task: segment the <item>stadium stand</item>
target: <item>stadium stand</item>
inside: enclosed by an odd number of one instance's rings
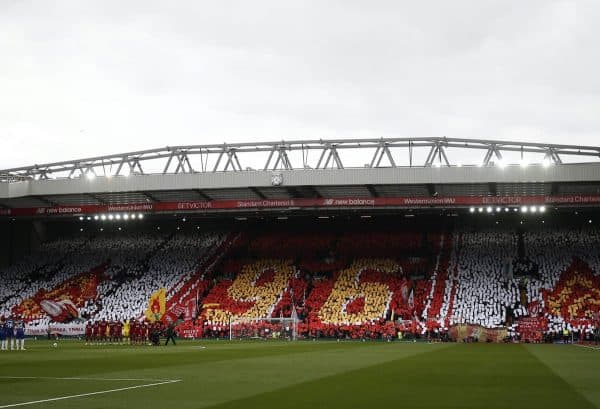
[[[259,333],[269,326],[253,327],[251,319],[299,316],[298,334],[303,337],[391,338],[396,336],[445,337],[453,327],[470,326],[487,329],[504,329],[506,337],[519,337],[531,341],[539,341],[544,337],[560,337],[565,329],[582,337],[593,331],[600,304],[600,230],[591,227],[515,228],[498,226],[487,228],[458,225],[440,232],[432,228],[402,230],[315,232],[236,232],[182,231],[117,234],[57,239],[43,244],[37,252],[4,270],[0,274],[0,315],[22,315],[30,326],[47,326],[51,319],[42,306],[45,299],[57,303],[71,302],[83,320],[113,320],[142,319],[152,293],[160,288],[166,289],[166,311],[175,319],[186,316],[181,328],[196,328],[198,336],[224,336],[230,321],[245,333]],[[64,316],[56,315],[53,320],[63,320]]]
[[[5,291],[3,315],[13,313],[24,316],[31,325],[47,326],[50,318],[40,310],[40,302],[45,299],[57,300],[68,299],[73,301],[83,319],[106,320],[137,318],[145,308],[151,293],[160,287],[169,289],[168,295],[172,296],[191,275],[208,249],[220,244],[224,237],[223,233],[198,233],[163,236],[158,234],[112,235],[90,239],[61,240],[48,243],[37,253],[2,274],[2,287]]]
[[[450,320],[450,324],[465,323],[480,325],[487,328],[499,326],[506,321],[506,309],[515,307],[518,290],[514,279],[510,281],[504,273],[506,259],[516,256],[516,239],[512,232],[501,232],[489,231],[485,232],[458,232],[461,249],[455,273],[455,279],[457,287],[454,302],[453,314]]]

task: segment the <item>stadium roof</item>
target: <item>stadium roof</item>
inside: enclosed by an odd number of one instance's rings
[[[494,203],[533,203],[598,204],[600,193],[600,147],[563,145],[476,139],[445,138],[398,138],[290,141],[170,147],[8,169],[0,172],[0,215],[25,215],[97,212],[131,208],[152,211],[210,211],[224,209],[319,207],[410,206],[464,206]],[[70,211],[61,212],[60,207],[68,207]]]

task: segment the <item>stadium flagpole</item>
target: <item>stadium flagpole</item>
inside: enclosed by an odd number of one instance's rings
[[[194,318],[197,318],[199,309],[199,291],[198,287],[197,287],[195,303]]]
[[[297,337],[297,327],[298,317],[294,302],[292,300],[292,311],[291,315],[292,321],[292,340],[296,341]]]

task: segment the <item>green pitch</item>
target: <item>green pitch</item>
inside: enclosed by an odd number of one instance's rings
[[[76,341],[61,341],[56,349],[47,341],[29,341],[27,351],[0,352],[0,408],[121,408],[125,409],[252,408],[449,408],[463,409],[470,408],[564,408],[600,408],[600,350],[566,345],[423,344],[339,342],[280,342],[226,341],[181,342],[175,347],[86,346]]]

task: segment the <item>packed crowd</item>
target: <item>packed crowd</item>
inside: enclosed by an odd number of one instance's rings
[[[45,302],[58,309],[63,305],[73,305],[76,309],[76,315],[83,319],[106,320],[123,320],[130,317],[139,317],[146,306],[150,295],[158,288],[167,288],[173,295],[195,271],[206,252],[224,239],[225,233],[198,232],[166,235],[154,234],[121,234],[53,241],[42,245],[40,251],[0,273],[0,316],[8,316],[12,313],[18,313],[26,319],[29,326],[45,328],[53,318],[41,310]]]
[[[21,314],[30,326],[47,327],[51,319],[40,310],[45,297],[58,304],[68,297],[82,319],[101,322],[123,322],[141,317],[153,292],[165,287],[167,306],[180,314],[177,305],[192,302],[197,309],[187,325],[208,337],[227,332],[229,323],[239,324],[239,331],[246,334],[285,333],[261,324],[250,324],[247,320],[297,316],[299,337],[388,338],[402,336],[445,337],[452,327],[467,325],[490,329],[503,328],[509,337],[519,337],[524,330],[563,335],[565,331],[590,334],[597,325],[595,320],[600,310],[600,230],[591,228],[581,229],[558,228],[528,231],[500,228],[485,230],[459,227],[451,232],[393,232],[287,235],[278,233],[248,234],[239,239],[226,234],[198,231],[191,233],[110,235],[59,240],[43,244],[38,252],[0,273],[0,315]]]
[[[326,300],[311,318],[324,324],[349,325],[360,325],[376,321],[386,317],[393,294],[393,290],[389,284],[393,277],[400,269],[399,265],[392,259],[358,259],[349,267],[340,272],[330,293]],[[367,272],[379,273],[384,280],[369,280]]]
[[[215,308],[208,308],[205,314],[205,318],[209,324],[218,323],[227,323],[231,320],[269,317],[283,294],[289,286],[289,281],[295,275],[290,260],[272,259],[262,259],[243,265],[240,272],[234,280],[225,280],[215,287],[204,300],[204,304]]]
[[[19,304],[42,289],[52,289],[75,274],[83,271],[95,262],[92,260],[88,261],[78,257],[78,252],[86,252],[88,240],[84,238],[75,238],[71,239],[61,239],[42,244],[39,250],[18,262],[1,271],[0,276],[0,316],[10,316],[12,307]]]
[[[454,306],[449,325],[465,323],[479,325],[487,328],[500,326],[506,323],[507,314],[507,308],[516,308],[519,294],[518,284],[515,279],[506,279],[505,272],[507,259],[515,258],[517,254],[517,237],[513,232],[494,231],[480,232],[458,232],[457,236],[461,246],[460,256],[456,262],[456,270],[451,272],[451,280],[456,283],[456,292],[453,302]]]
[[[115,260],[111,259],[111,267],[107,272],[108,279],[99,286],[99,295],[92,305],[96,310],[87,311],[89,316],[96,319],[117,320],[122,320],[128,317],[137,316],[143,311],[151,294],[159,288],[164,288],[168,290],[167,296],[172,295],[178,288],[194,272],[204,253],[210,248],[223,239],[223,235],[203,232],[176,235],[167,240],[161,240],[148,235],[140,244],[135,238],[127,238],[126,242],[125,251],[119,251]]]
[[[600,311],[600,229],[587,227],[567,230],[540,229],[524,235],[524,245],[527,256],[539,267],[536,275],[528,279],[526,283],[527,300],[539,305],[544,318],[548,320],[547,332],[551,334],[562,334],[564,330],[591,334],[593,330],[592,317]]]

